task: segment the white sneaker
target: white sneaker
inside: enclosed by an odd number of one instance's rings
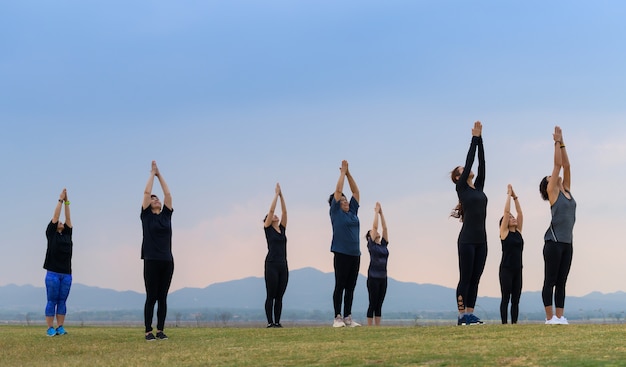
[[[554,315],[553,315],[551,319],[547,320],[546,318],[545,324],[548,325],[555,325],[560,323],[558,318]]]
[[[333,327],[337,328],[341,327],[345,327],[346,325],[341,315],[339,313],[335,318],[333,323]]]
[[[561,318],[557,318],[557,323],[563,325],[567,325],[569,324],[567,320],[564,316],[559,317]]]
[[[351,314],[343,319],[344,324],[348,327],[357,327],[361,326],[360,324],[352,320]]]

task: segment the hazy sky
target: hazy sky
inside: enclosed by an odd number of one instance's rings
[[[74,221],[74,282],[106,288],[143,292],[140,208],[151,160],[156,160],[172,191],[175,269],[172,290],[252,276],[262,276],[266,246],[262,226],[277,181],[281,183],[288,208],[288,259],[291,270],[309,266],[332,272],[331,231],[327,200],[336,183],[342,158],[347,160],[361,192],[361,235],[372,223],[374,203],[380,200],[388,221],[390,242],[389,276],[399,280],[456,287],[458,272],[456,241],[461,224],[448,216],[458,199],[447,173],[465,160],[474,120],[482,120],[486,155],[489,253],[478,295],[499,296],[498,269],[501,253],[498,229],[508,182],[515,187],[525,213],[524,290],[540,290],[543,279],[542,237],[549,223],[549,204],[539,198],[538,183],[552,169],[552,132],[556,123],[562,127],[572,166],[572,192],[579,205],[574,233],[574,259],[567,289],[569,295],[624,290],[624,235],[625,213],[626,115],[626,3],[619,1],[297,1],[7,1],[0,3],[0,110],[1,135],[0,188],[6,205],[0,216],[6,228],[1,243],[0,284],[44,284],[45,231],[62,187],[67,187]],[[366,275],[369,258],[363,238],[361,272]]]

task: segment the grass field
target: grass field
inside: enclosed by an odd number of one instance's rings
[[[141,327],[68,327],[68,336],[45,337],[45,326],[0,326],[0,366],[237,366],[626,366],[626,325],[573,324],[568,326],[535,324],[510,325],[399,327],[370,327],[334,329],[330,327],[286,327],[282,329],[248,328],[171,328],[166,330],[170,340],[145,342]]]

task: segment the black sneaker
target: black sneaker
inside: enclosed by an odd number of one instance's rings
[[[274,326],[276,328],[282,328],[282,325],[279,323],[275,323]]]
[[[155,341],[156,339],[154,335],[152,334],[154,333],[150,333],[145,335],[145,340],[148,341]]]
[[[167,340],[168,338],[166,334],[165,335],[162,331],[158,331],[160,332],[157,332],[156,337],[157,339],[162,340]]]
[[[275,326],[276,325],[272,323],[268,323],[266,327],[267,328],[274,328]]]

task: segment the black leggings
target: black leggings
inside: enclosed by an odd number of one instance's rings
[[[499,273],[501,294],[502,296],[500,306],[500,312],[502,324],[507,324],[508,305],[510,299],[511,305],[511,320],[512,324],[517,324],[519,313],[519,304],[522,287],[522,268],[506,268],[500,267]]]
[[[557,308],[564,308],[565,296],[565,286],[570,269],[573,255],[573,249],[572,244],[550,241],[545,241],[543,250],[544,262],[544,282],[542,292],[542,298],[545,307],[552,306],[552,299],[554,291],[554,303]]]
[[[349,316],[352,312],[352,308],[353,298],[360,267],[360,256],[353,256],[334,252],[335,287],[333,295],[333,300],[335,315],[341,314],[341,305],[345,290],[344,316]]]
[[[386,294],[387,286],[387,278],[367,278],[367,286],[369,297],[369,306],[367,312],[367,317],[371,318],[375,316],[380,318],[382,314],[382,305]]]
[[[167,297],[173,274],[174,269],[174,265],[173,261],[148,260],[144,260],[144,280],[146,292],[146,300],[144,308],[145,333],[153,331],[152,322],[154,311],[154,306],[158,301],[157,316],[157,330],[163,331],[167,312]]]
[[[458,243],[458,252],[460,279],[456,290],[457,304],[459,311],[463,311],[466,308],[474,308],[476,302],[478,290],[478,285],[485,266],[487,255],[487,243],[475,244]]]
[[[266,293],[265,310],[268,324],[280,323],[283,296],[286,290],[289,275],[287,263],[285,262],[269,262],[265,261],[265,277]],[[272,318],[272,310],[274,316]]]

